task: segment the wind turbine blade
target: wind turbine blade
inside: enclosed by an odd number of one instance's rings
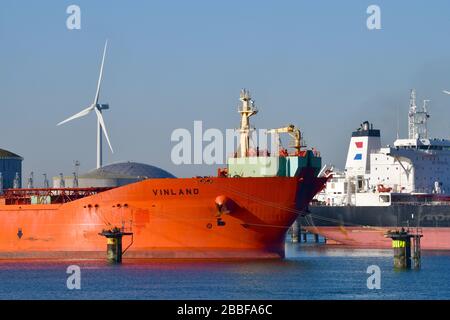
[[[57,126],[61,125],[70,121],[84,116],[90,113],[95,107],[95,105],[91,105],[91,106],[72,116],[61,122],[57,124]]]
[[[450,91],[444,90],[443,89],[443,93],[450,95]]]
[[[107,141],[112,153],[114,153],[113,149],[110,142],[109,138],[104,121],[102,114],[98,109],[96,106],[95,108],[94,108],[101,126],[104,134],[107,140]]]
[[[103,75],[103,71],[105,58],[108,42],[108,40],[106,40],[104,48],[102,60],[99,77],[97,85],[96,95],[95,96],[94,103],[95,105],[98,104],[99,97],[101,85]]]

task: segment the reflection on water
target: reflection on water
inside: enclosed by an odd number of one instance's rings
[[[286,253],[287,257],[293,258],[300,257],[307,255],[325,256],[336,257],[392,257],[393,255],[392,250],[386,249],[358,249],[350,248],[342,246],[330,245],[303,244],[299,245],[288,242],[286,242]]]
[[[121,266],[111,266],[102,261],[10,261],[0,261],[0,299],[197,299],[446,299],[450,298],[450,256],[448,252],[424,252],[422,260],[423,266],[420,271],[396,272],[392,269],[393,261],[391,250],[379,250],[351,249],[310,243],[294,244],[286,242],[286,259],[261,261],[175,261],[125,260]],[[73,264],[79,265],[81,269],[81,290],[70,291],[66,287],[66,267]],[[368,275],[366,271],[369,265],[378,265],[382,270],[381,290],[368,290],[366,284]]]

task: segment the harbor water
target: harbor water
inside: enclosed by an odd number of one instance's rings
[[[0,261],[0,299],[221,299],[388,299],[450,299],[450,252],[423,252],[421,270],[397,271],[393,270],[393,255],[392,250],[353,249],[313,243],[293,243],[286,241],[286,259],[265,261],[143,261],[127,260],[125,256],[123,265],[109,265],[104,261]],[[67,280],[70,275],[66,273],[69,265],[76,265],[80,267],[80,289],[67,289]],[[380,271],[380,289],[368,289],[367,280],[371,275],[367,271],[369,266],[378,266]]]

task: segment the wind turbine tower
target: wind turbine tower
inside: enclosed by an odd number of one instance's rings
[[[108,143],[110,149],[112,153],[114,152],[109,139],[104,120],[102,114],[102,110],[110,109],[108,104],[100,104],[99,101],[101,85],[102,82],[104,65],[108,42],[107,40],[105,43],[100,70],[100,72],[97,84],[97,88],[93,103],[87,108],[74,115],[59,123],[58,122],[58,126],[68,122],[75,119],[83,117],[95,110],[97,117],[97,162],[96,167],[101,168],[103,164],[102,145],[102,131],[105,136]]]

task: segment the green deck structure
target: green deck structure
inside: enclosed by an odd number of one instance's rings
[[[315,156],[311,150],[307,150],[305,156],[293,156],[279,157],[272,156],[256,157],[234,158],[228,158],[228,175],[231,177],[239,176],[240,177],[267,177],[280,176],[291,177],[298,176],[302,168],[309,166],[315,168],[315,175],[317,175],[321,168],[321,157]]]

